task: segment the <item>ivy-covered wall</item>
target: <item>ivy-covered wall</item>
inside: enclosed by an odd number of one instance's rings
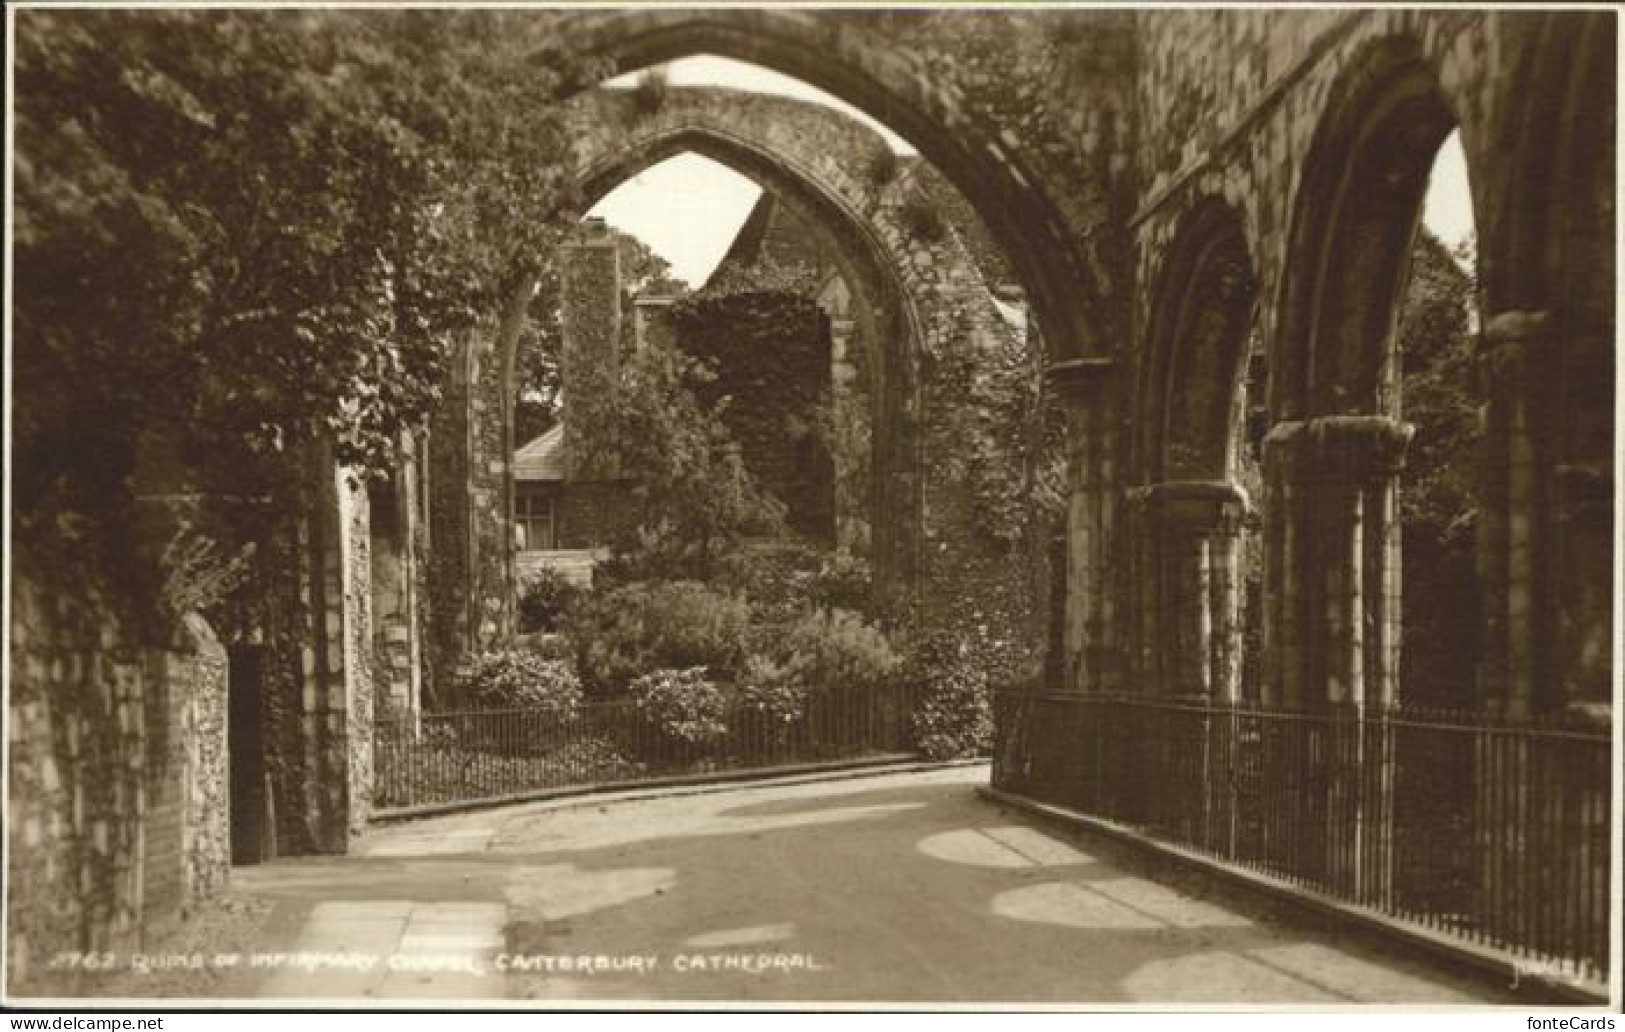
[[[834,463],[822,425],[829,419],[831,358],[828,320],[813,301],[788,292],[763,290],[695,298],[677,303],[668,310],[676,332],[677,346],[702,364],[710,379],[697,385],[696,393],[707,406],[728,399],[722,419],[740,446],[747,467],[756,479],[786,506],[786,523],[798,535],[833,547],[834,539]]]

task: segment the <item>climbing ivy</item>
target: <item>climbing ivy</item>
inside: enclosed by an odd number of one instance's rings
[[[726,428],[739,445],[748,469],[767,491],[785,505],[791,527],[809,536],[828,540],[833,534],[833,464],[823,431],[828,423],[830,360],[828,332],[817,304],[805,297],[779,290],[754,290],[737,293],[706,292],[672,306],[671,317],[679,348],[696,361],[693,389],[702,404],[717,409]]]
[[[156,451],[191,488],[239,507],[197,517],[213,533],[245,533],[243,499],[295,504],[313,454],[339,461],[364,475],[390,467],[402,433],[421,425],[440,399],[454,344],[522,285],[553,230],[518,217],[564,195],[560,120],[539,98],[563,68],[537,63],[526,20],[494,12],[32,10],[17,20],[13,470],[18,537],[51,568],[67,572],[80,563],[117,564],[132,556],[132,474]]]

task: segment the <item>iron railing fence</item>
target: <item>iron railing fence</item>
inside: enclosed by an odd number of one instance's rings
[[[750,771],[859,759],[911,756],[912,688],[898,684],[873,690],[833,689],[809,694],[799,716],[790,720],[744,702],[732,702],[718,721],[696,720],[680,728],[653,718],[632,699],[587,703],[568,709],[515,709],[431,713],[377,723],[374,741],[374,809],[379,811],[434,804],[474,802],[558,789],[628,785],[689,775]]]
[[[1085,812],[1256,871],[1476,943],[1507,950],[1562,978],[1606,980],[1609,968],[1611,738],[1606,731],[1555,721],[1506,722],[1483,714],[1430,711],[1306,713],[1093,696],[1005,695],[998,699],[995,781],[1000,787]]]

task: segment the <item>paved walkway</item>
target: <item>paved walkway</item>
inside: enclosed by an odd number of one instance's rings
[[[1492,1003],[1482,986],[1359,947],[1245,907],[1140,876],[1137,856],[1037,824],[974,795],[986,767],[617,802],[528,805],[387,827],[363,839],[356,857],[285,862],[234,872],[237,887],[274,901],[272,969],[244,972],[235,989],[248,994],[358,999],[529,999],[541,1001],[830,1001],[919,1003],[1225,1004]]]

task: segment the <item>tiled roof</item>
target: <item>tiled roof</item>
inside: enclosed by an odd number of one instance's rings
[[[514,477],[516,481],[559,481],[564,479],[563,436],[563,427],[561,423],[516,451],[514,459]]]

